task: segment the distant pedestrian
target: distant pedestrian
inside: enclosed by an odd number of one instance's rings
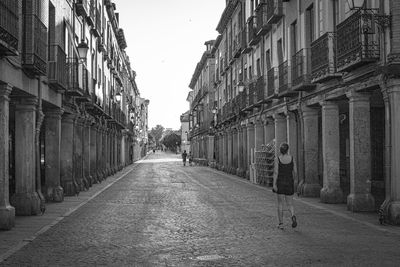
[[[292,156],[288,153],[289,147],[288,143],[282,143],[279,148],[280,154],[277,158],[275,163],[275,167],[273,179],[273,192],[277,193],[277,202],[278,208],[277,208],[279,224],[278,227],[279,229],[283,229],[283,201],[285,200],[287,206],[291,214],[292,226],[294,229],[297,225],[296,217],[294,211],[293,201],[294,187],[294,178],[297,174],[295,161]]]
[[[182,154],[183,165],[186,166],[187,153],[185,149],[184,152]]]

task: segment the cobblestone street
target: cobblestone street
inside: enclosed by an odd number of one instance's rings
[[[341,207],[334,209],[317,201],[296,198],[295,203],[299,225],[294,231],[289,223],[289,213],[285,211],[285,230],[277,229],[275,196],[270,189],[252,184],[240,178],[222,173],[209,168],[196,166],[183,166],[179,155],[156,152],[139,163],[131,172],[57,224],[2,262],[0,266],[194,266],[301,266],[305,265],[394,266],[400,263],[400,232],[398,227],[380,226],[377,219],[368,221],[371,215],[354,215]]]

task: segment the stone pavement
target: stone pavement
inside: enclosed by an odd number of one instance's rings
[[[296,198],[295,204],[299,223],[298,229],[291,229],[286,211],[286,227],[283,231],[276,228],[275,195],[267,188],[251,184],[247,181],[206,167],[183,167],[178,155],[158,153],[149,155],[148,159],[124,170],[125,176],[121,178],[111,178],[108,187],[84,199],[79,209],[71,209],[64,217],[54,216],[53,221],[61,219],[55,226],[45,228],[21,249],[12,251],[0,266],[305,266],[309,265],[316,266],[398,266],[400,259],[400,227],[378,225],[377,214],[354,214],[346,211],[344,205],[324,205],[313,199]],[[10,232],[0,232],[1,241],[4,233]],[[29,217],[29,221],[37,217]]]
[[[101,182],[102,183],[95,184],[87,191],[80,192],[78,196],[70,197],[65,197],[63,203],[46,203],[46,210],[43,215],[35,216],[17,216],[14,228],[8,231],[0,231],[0,263],[2,261],[32,241],[38,236],[46,231],[70,215],[79,208],[105,190],[118,180],[122,178],[134,168],[138,164],[136,163],[125,168],[121,171]]]

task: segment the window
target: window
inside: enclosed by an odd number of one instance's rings
[[[260,58],[257,58],[256,62],[257,72],[257,77],[260,77],[261,75],[261,62]]]
[[[265,58],[266,58],[265,64],[266,70],[272,69],[271,68],[271,63],[270,50],[267,50],[265,54]]]
[[[283,62],[283,52],[282,39],[279,39],[277,42],[277,48],[278,64],[284,63]]]
[[[294,55],[297,51],[297,21],[295,20],[291,25],[291,33],[290,31],[291,37],[290,43],[291,47],[291,55]]]
[[[306,13],[306,25],[305,29],[307,30],[306,35],[306,45],[308,48],[315,39],[315,22],[314,24],[315,17],[315,13],[313,4],[312,4],[307,8]]]

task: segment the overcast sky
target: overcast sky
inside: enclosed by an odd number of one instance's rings
[[[190,109],[186,98],[189,91],[189,84],[197,63],[205,49],[204,41],[215,39],[218,35],[216,28],[225,6],[225,0],[115,0],[117,10],[120,14],[120,26],[124,31],[127,41],[127,51],[133,67],[137,74],[136,80],[142,97],[150,100],[149,111],[149,128],[159,124],[167,128],[180,129],[180,115]]]

